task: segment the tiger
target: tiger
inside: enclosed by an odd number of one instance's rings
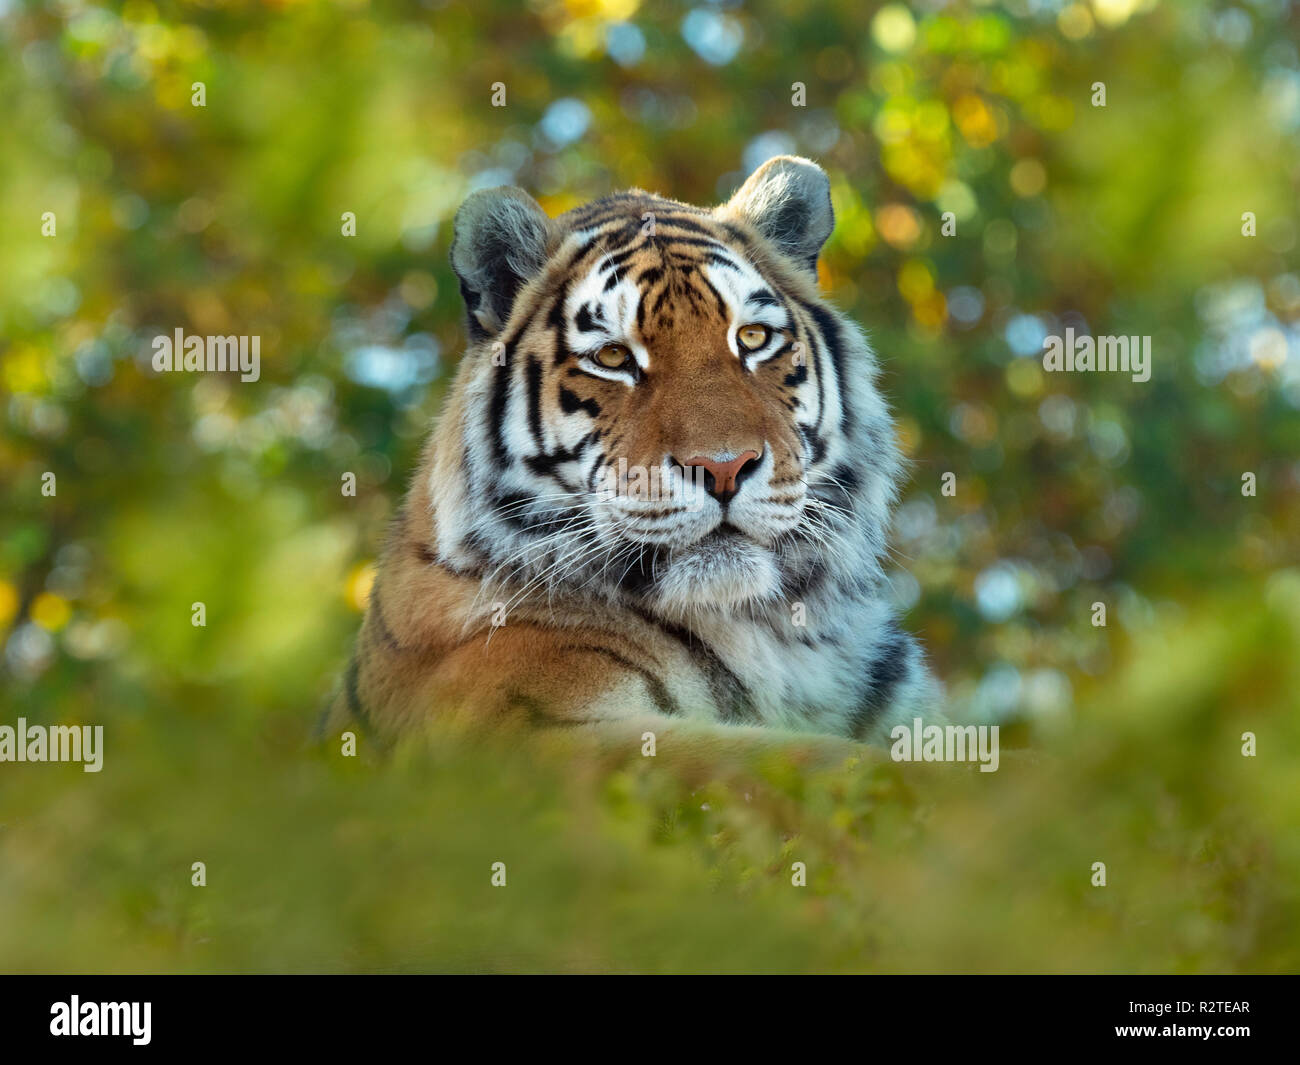
[[[722,205],[703,209],[633,188],[551,216],[523,189],[503,187],[473,191],[455,214],[450,257],[466,312],[467,346],[376,564],[354,656],[342,682],[329,727],[355,722],[390,740],[438,720],[456,726],[648,730],[678,722],[711,730],[816,734],[881,746],[895,725],[940,714],[940,689],[915,638],[900,627],[884,567],[889,522],[903,466],[873,351],[861,330],[819,294],[818,261],[834,224],[830,181],[820,165],[784,155],[764,163]]]

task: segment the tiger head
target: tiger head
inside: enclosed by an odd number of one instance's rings
[[[470,345],[457,378],[430,482],[438,554],[446,563],[524,588],[636,600],[648,610],[685,620],[704,611],[766,610],[832,579],[864,582],[878,577],[887,513],[899,464],[887,411],[875,388],[876,362],[859,330],[819,297],[816,274],[819,252],[834,227],[829,181],[818,165],[782,156],[766,163],[724,205],[705,210],[635,190],[601,199],[552,219],[522,190],[502,187],[473,193],[457,213],[451,258],[467,308]]]

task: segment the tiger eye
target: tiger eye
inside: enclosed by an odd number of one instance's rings
[[[612,344],[602,347],[593,357],[595,362],[601,366],[611,370],[624,368],[629,362],[631,355],[629,349],[622,345]]]
[[[770,331],[767,326],[754,324],[741,327],[737,333],[738,341],[743,348],[752,351],[759,349],[766,343],[770,335]]]

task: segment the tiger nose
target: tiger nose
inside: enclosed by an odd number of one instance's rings
[[[747,450],[728,460],[721,460],[698,455],[685,461],[682,465],[687,468],[697,467],[702,469],[705,490],[721,503],[726,504],[736,493],[743,478],[756,469],[760,454],[753,450]]]

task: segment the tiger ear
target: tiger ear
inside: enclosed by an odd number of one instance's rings
[[[816,275],[818,256],[834,225],[829,179],[821,167],[807,159],[791,156],[777,156],[760,166],[718,212],[726,216],[737,217],[751,224],[780,251]]]
[[[475,191],[464,202],[455,216],[453,241],[450,256],[466,306],[470,339],[479,341],[500,331],[507,321],[519,290],[544,269],[553,224],[538,203],[523,190],[511,186]]]

